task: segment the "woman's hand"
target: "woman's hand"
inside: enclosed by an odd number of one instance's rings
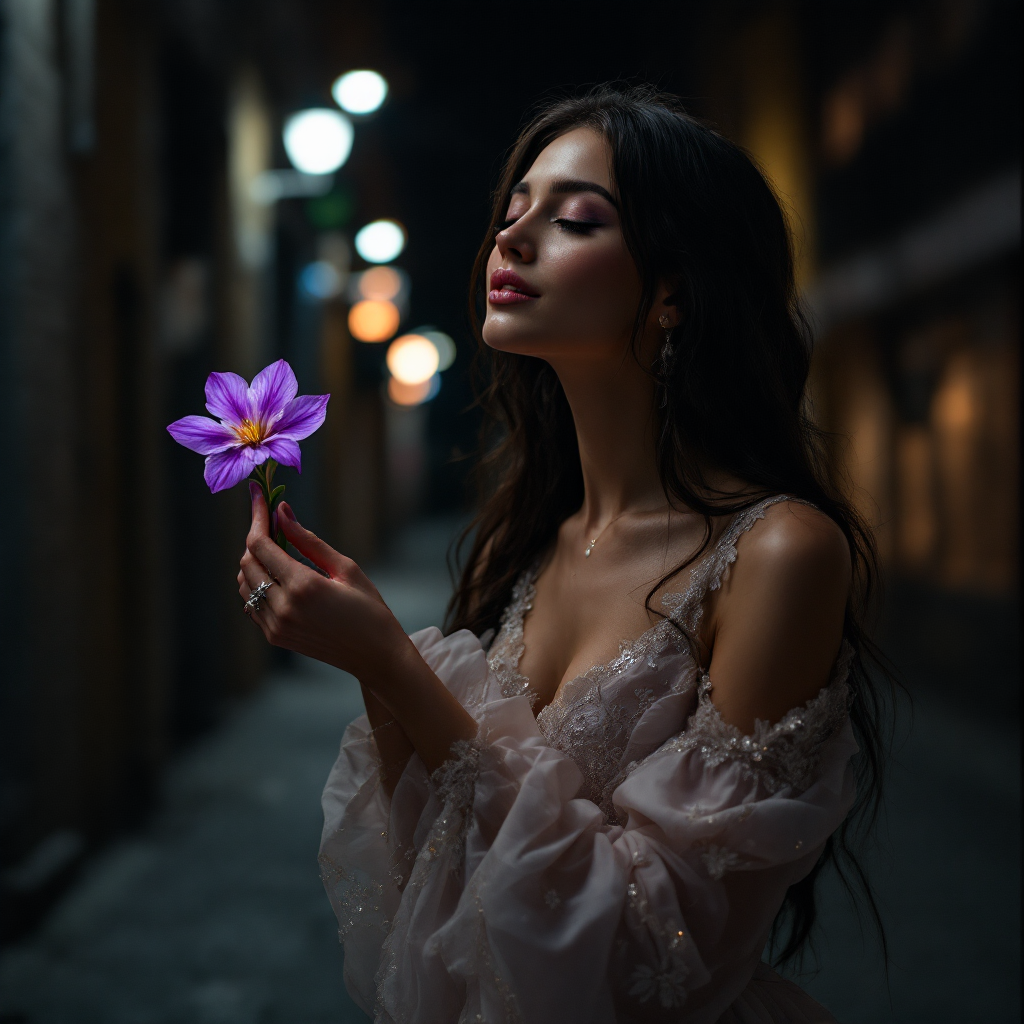
[[[271,538],[269,517],[262,491],[253,487],[253,518],[238,576],[239,592],[246,601],[259,584],[274,580],[257,610],[250,614],[269,642],[335,666],[368,683],[387,664],[389,658],[408,643],[405,633],[373,585],[355,563],[300,526],[286,503],[278,505],[278,523],[290,543],[324,572],[323,576],[286,554]]]
[[[250,613],[269,642],[327,663],[353,674],[393,717],[430,772],[448,759],[454,742],[476,736],[476,722],[426,664],[376,590],[357,565],[299,525],[287,503],[278,505],[278,522],[288,541],[327,575],[321,575],[287,555],[271,538],[269,516],[262,492],[254,486],[252,523],[238,578],[240,595],[246,601],[260,584],[273,580],[258,609]],[[402,740],[383,756],[390,762],[403,763],[408,754]]]

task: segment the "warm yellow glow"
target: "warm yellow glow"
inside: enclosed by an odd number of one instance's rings
[[[386,266],[378,266],[365,271],[359,278],[359,293],[363,299],[382,301],[394,300],[401,290],[401,278],[394,268]]]
[[[933,407],[935,416],[941,426],[953,431],[962,431],[970,428],[975,418],[975,405],[972,392],[972,382],[966,374],[961,374],[957,377],[952,377],[936,394]]]
[[[405,384],[393,377],[388,380],[388,396],[396,405],[409,406],[418,405],[428,397],[431,389],[431,380],[427,380],[416,384]]]
[[[409,334],[396,339],[389,347],[386,358],[387,365],[393,377],[403,384],[416,385],[426,383],[438,371],[439,361],[439,352],[431,341],[419,335]]]
[[[897,466],[900,552],[905,563],[914,568],[924,567],[933,554],[938,535],[934,499],[934,462],[932,438],[926,426],[910,425],[902,428],[897,437]]]
[[[371,300],[364,300],[354,304],[349,313],[348,322],[350,334],[358,340],[366,342],[383,342],[392,337],[398,328],[401,317],[397,308],[391,301]]]

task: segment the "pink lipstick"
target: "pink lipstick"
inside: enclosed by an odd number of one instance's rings
[[[539,293],[532,289],[522,277],[510,269],[500,268],[492,273],[490,280],[491,289],[488,294],[488,302],[495,305],[508,305],[526,302],[538,297]]]

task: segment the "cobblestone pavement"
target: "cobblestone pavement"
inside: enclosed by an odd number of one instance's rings
[[[0,1024],[345,1024],[366,1020],[345,994],[334,920],[317,875],[316,854],[321,822],[318,798],[345,724],[362,709],[357,686],[348,676],[307,661],[278,676],[220,730],[183,756],[168,775],[162,809],[145,833],[118,844],[93,861],[81,879],[36,934],[0,956]],[[917,695],[914,727],[896,759],[887,805],[888,841],[869,857],[892,952],[888,988],[874,942],[834,883],[824,889],[819,973],[799,979],[846,1024],[897,1022],[901,1024],[996,1024],[1019,1020],[1019,749],[1014,725],[967,721],[950,707]],[[437,524],[409,536],[393,562],[371,575],[409,631],[439,621],[448,584],[438,562],[450,524]]]

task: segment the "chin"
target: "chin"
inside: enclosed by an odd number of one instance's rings
[[[482,330],[483,341],[488,347],[498,351],[532,355],[536,353],[536,349],[543,347],[548,339],[547,332],[530,329],[529,325],[514,322],[514,317],[504,313],[496,315],[490,314],[485,321]]]

